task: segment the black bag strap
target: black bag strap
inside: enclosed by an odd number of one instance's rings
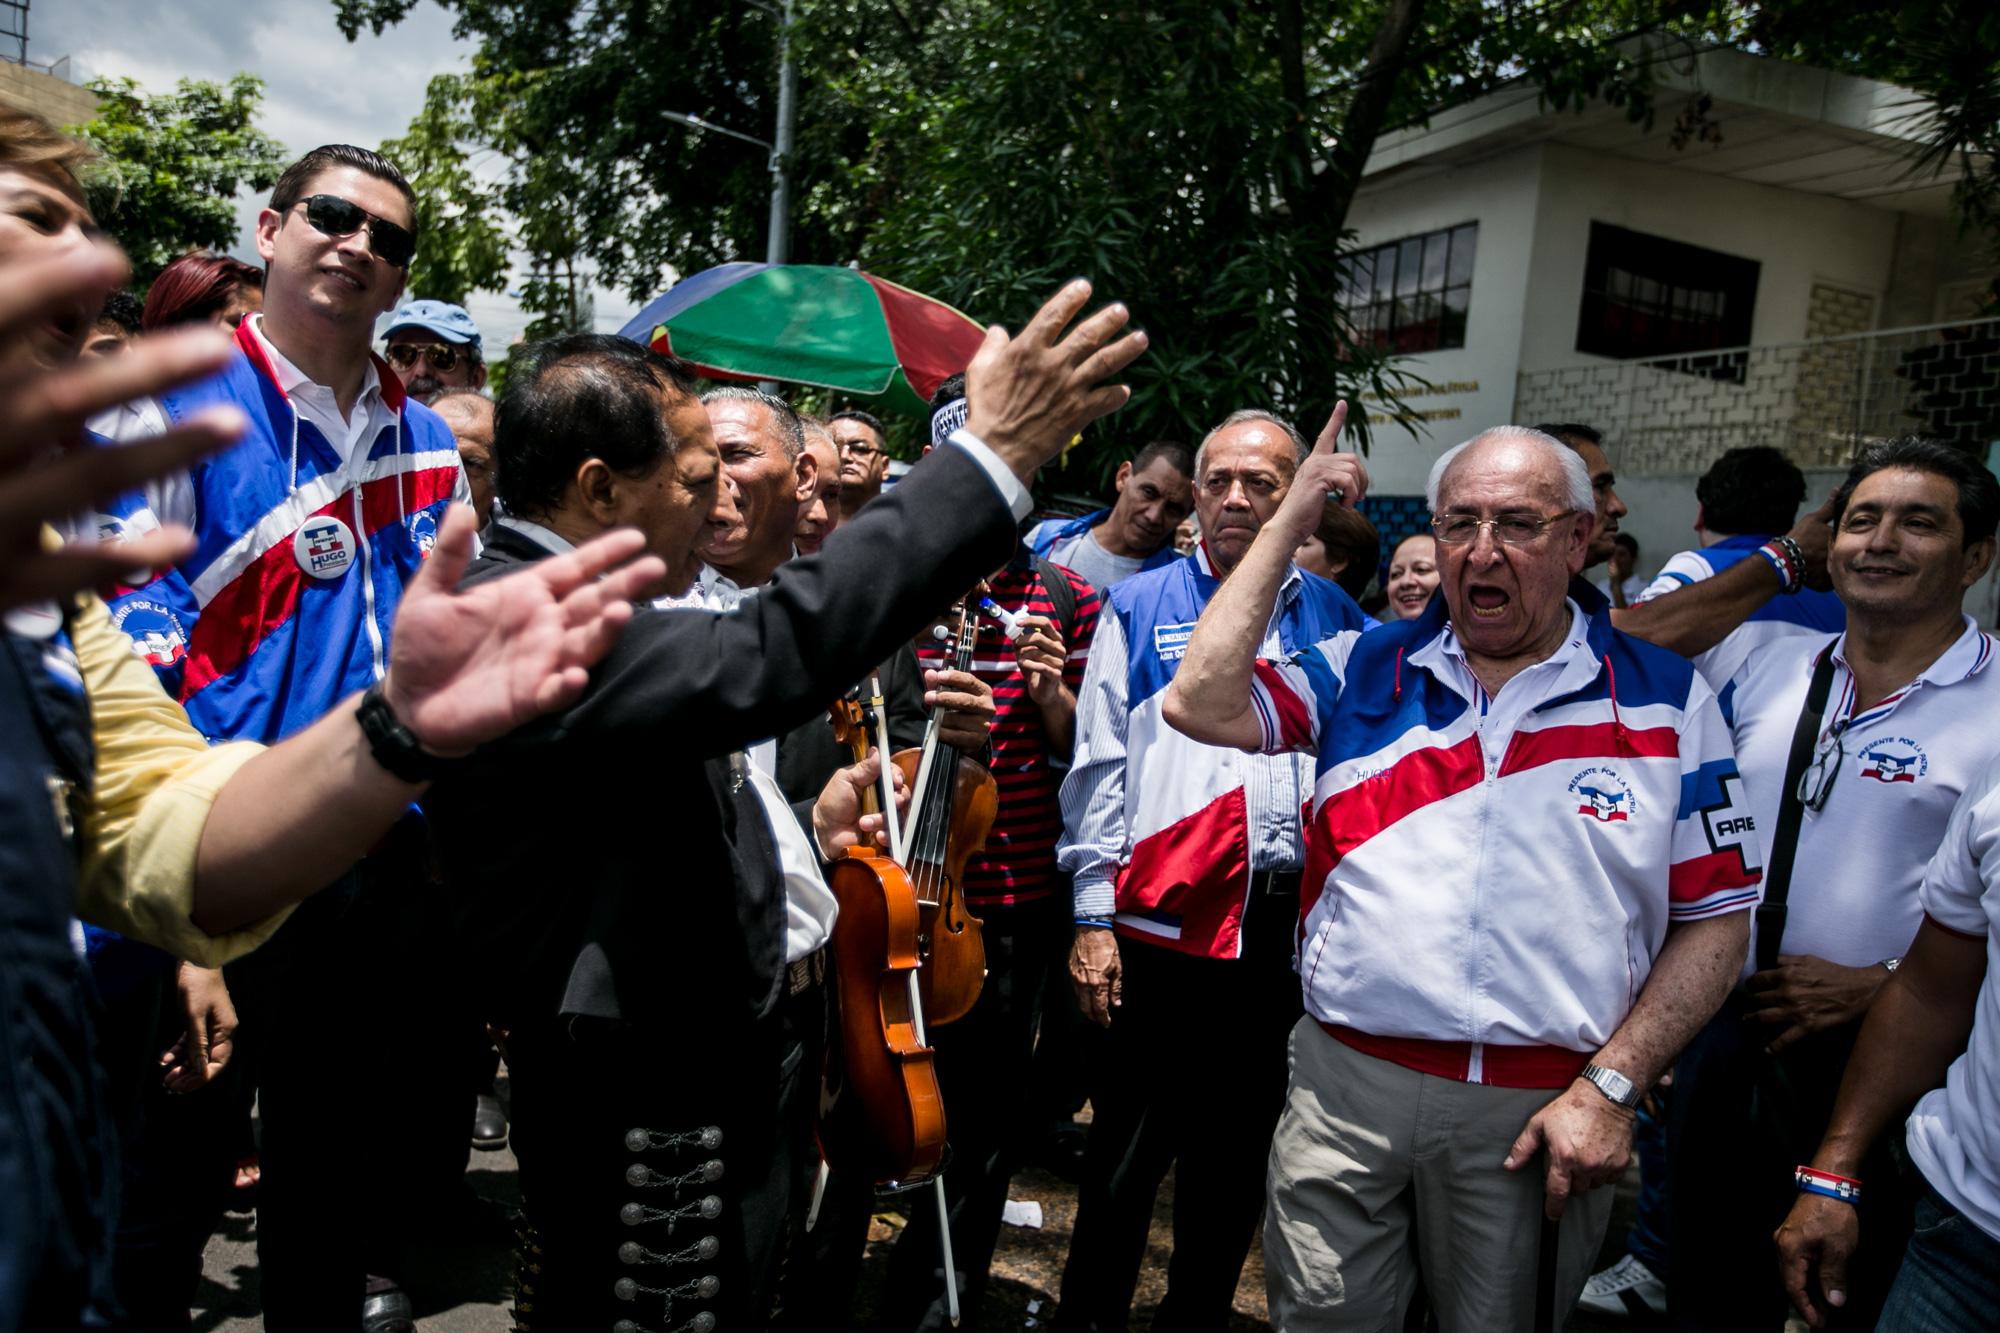
[[[1038,577],[1044,586],[1050,601],[1067,650],[1074,637],[1076,602],[1075,590],[1060,568],[1039,554],[1035,558]]]
[[[1762,899],[1757,910],[1757,971],[1769,970],[1776,965],[1786,921],[1788,892],[1804,808],[1797,791],[1816,746],[1834,672],[1834,653],[1830,644],[1816,662],[1805,702],[1795,727],[1781,795],[1780,811],[1769,863],[1765,870]]]

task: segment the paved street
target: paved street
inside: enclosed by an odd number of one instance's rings
[[[1004,1227],[996,1255],[993,1307],[986,1324],[993,1330],[1030,1329],[1045,1323],[1057,1290],[1075,1209],[1075,1188],[1046,1172],[1030,1168],[1017,1176],[1012,1196],[1042,1204],[1042,1228]],[[507,1305],[512,1259],[502,1246],[437,1246],[414,1256],[412,1291],[423,1333],[503,1333],[510,1328]],[[254,1218],[233,1214],[207,1247],[204,1283],[196,1301],[195,1333],[252,1333],[260,1328]],[[1142,1275],[1132,1325],[1133,1333],[1146,1333],[1163,1288],[1171,1242],[1171,1179],[1156,1213],[1146,1271]],[[472,1153],[467,1180],[480,1195],[512,1203],[518,1200],[516,1164],[510,1151]],[[873,1226],[858,1308],[861,1328],[877,1306],[886,1258],[902,1218],[884,1212]],[[1232,1333],[1267,1333],[1261,1257],[1254,1247],[1238,1290]],[[1606,1246],[1608,1258],[1617,1257],[1636,1191],[1636,1171],[1620,1187]],[[1634,1328],[1625,1322],[1578,1317],[1569,1324],[1570,1333],[1610,1333]]]

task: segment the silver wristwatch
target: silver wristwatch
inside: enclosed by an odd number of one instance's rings
[[[1615,1104],[1628,1109],[1635,1109],[1642,1100],[1643,1090],[1636,1086],[1631,1079],[1618,1071],[1593,1064],[1587,1064],[1582,1071],[1581,1076],[1596,1086],[1603,1095]]]

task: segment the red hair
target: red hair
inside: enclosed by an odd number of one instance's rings
[[[262,270],[228,256],[191,252],[171,262],[154,280],[147,293],[141,327],[148,332],[177,325],[210,320],[245,289],[263,290],[264,278]]]

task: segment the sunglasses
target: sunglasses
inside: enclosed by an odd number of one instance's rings
[[[399,371],[411,369],[420,358],[426,359],[435,372],[450,374],[458,364],[461,354],[460,350],[444,344],[395,343],[385,349],[385,358]]]
[[[344,238],[367,228],[370,251],[388,265],[406,269],[414,256],[417,241],[410,231],[369,213],[353,203],[337,196],[321,194],[302,199],[307,222],[316,230],[330,237]]]
[[[1845,758],[1843,735],[1846,723],[1840,723],[1819,738],[1816,744],[1810,765],[1801,775],[1796,794],[1802,805],[1816,813],[1823,811]]]

